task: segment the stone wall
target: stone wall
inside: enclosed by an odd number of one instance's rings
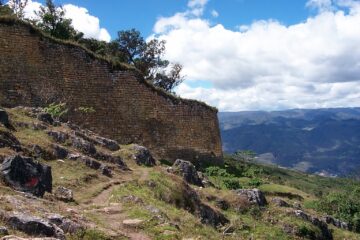
[[[154,152],[157,157],[171,160],[182,158],[200,162],[205,159],[213,162],[221,159],[222,155],[220,135],[216,110],[204,104],[195,101],[179,99],[162,92],[147,84],[138,76],[134,70],[115,70],[111,64],[94,56],[84,49],[75,45],[63,43],[44,36],[31,26],[17,22],[6,21],[0,19],[0,105],[7,107],[12,107],[20,105],[31,106],[43,106],[52,102],[66,102],[69,108],[69,120],[95,131],[107,137],[113,138],[123,144],[132,143],[142,144]],[[91,114],[85,114],[73,110],[79,107],[93,107],[96,112]]]

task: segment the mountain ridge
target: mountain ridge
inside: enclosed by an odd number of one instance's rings
[[[225,113],[219,113],[219,117],[224,151],[230,153],[243,149],[255,151],[260,157],[260,161],[263,161],[262,156],[267,153],[267,163],[271,163],[313,173],[329,173],[333,175],[345,175],[350,173],[359,167],[360,161],[359,157],[360,147],[360,108],[356,107],[354,108],[299,109],[267,112],[265,111],[253,111]],[[270,154],[274,157],[269,159]]]

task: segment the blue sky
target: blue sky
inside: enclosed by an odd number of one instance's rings
[[[87,8],[90,14],[98,17],[101,22],[101,26],[107,28],[113,39],[116,38],[117,31],[125,29],[135,28],[141,31],[144,36],[150,35],[158,17],[167,17],[171,16],[177,12],[185,11],[187,8],[187,0],[106,0],[102,1],[94,0],[56,0],[55,3],[64,5],[68,3]],[[306,7],[306,0],[217,0],[213,0],[208,3],[204,16],[215,23],[221,23],[227,28],[232,29],[241,24],[249,24],[256,20],[267,19],[276,19],[285,24],[292,24],[306,20],[307,17],[314,12],[310,9]],[[219,15],[216,19],[210,15],[212,10],[218,11]],[[38,1],[43,3],[44,1]]]
[[[176,89],[176,93],[182,97],[200,100],[217,107],[222,111],[259,110],[278,110],[294,108],[323,108],[360,106],[360,50],[358,46],[360,41],[360,0],[175,0],[56,0],[56,4],[63,4],[67,17],[72,18],[75,29],[84,32],[85,36],[108,41],[115,38],[119,30],[135,28],[141,31],[145,38],[155,37],[166,41],[166,51],[164,57],[172,62],[182,64],[185,81]],[[29,5],[26,10],[28,18],[34,17],[33,12],[45,1],[29,0]]]

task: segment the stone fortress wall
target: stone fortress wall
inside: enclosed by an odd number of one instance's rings
[[[32,106],[43,106],[51,102],[65,102],[69,108],[69,120],[105,136],[115,139],[121,144],[138,143],[148,147],[157,157],[172,160],[179,158],[200,162],[206,160],[213,162],[222,160],[222,151],[217,110],[199,102],[180,99],[169,95],[149,85],[133,70],[124,68],[120,69],[106,61],[96,57],[84,49],[73,44],[60,42],[44,35],[29,25],[19,22],[0,19],[0,105],[7,107],[14,107],[19,105]],[[79,107],[91,107],[95,109],[95,113],[85,114],[73,110]]]

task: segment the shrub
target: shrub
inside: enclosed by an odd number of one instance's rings
[[[234,177],[234,176],[230,174],[226,171],[227,170],[216,166],[212,166],[207,168],[206,169],[205,171],[206,175],[210,176],[223,177]]]
[[[66,107],[66,103],[61,103],[57,104],[55,103],[51,103],[50,105],[44,108],[44,111],[50,114],[53,118],[58,119],[62,117],[62,116],[68,112],[68,109]]]
[[[258,187],[262,184],[262,180],[258,178],[254,178],[249,181],[249,185],[253,187]]]
[[[236,178],[230,178],[228,179],[224,179],[223,182],[224,186],[228,189],[232,189],[233,190],[242,188],[241,187],[239,180]]]

